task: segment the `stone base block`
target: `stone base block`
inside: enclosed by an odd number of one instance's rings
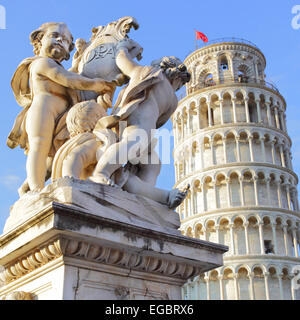
[[[140,214],[136,212],[135,198],[121,190],[105,186],[99,191],[82,192],[88,186],[72,179],[63,179],[53,188],[48,186],[48,191],[55,191],[55,196],[49,192],[36,198],[30,211],[28,197],[19,200],[4,233],[0,238],[0,263],[3,267],[0,276],[0,299],[49,299],[53,300],[102,299],[122,300],[127,299],[181,299],[181,287],[187,280],[223,264],[223,253],[227,251],[227,247],[182,236],[172,225],[176,225],[175,213],[145,198],[138,203]],[[153,218],[158,213],[158,207],[165,216],[158,221]],[[175,215],[169,223],[165,217],[171,214]],[[106,192],[110,194],[110,201],[104,201]],[[19,213],[23,200],[23,218]],[[121,204],[118,208],[117,202],[118,196]],[[87,202],[87,207],[78,206]],[[152,214],[152,221],[148,218],[148,214]],[[102,193],[95,198],[95,192]],[[99,206],[95,205],[98,198]]]

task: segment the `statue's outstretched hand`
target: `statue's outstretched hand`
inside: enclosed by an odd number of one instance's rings
[[[96,90],[93,90],[100,94],[103,94],[109,92],[109,93],[114,91],[116,86],[116,83],[112,82],[108,82],[103,80],[104,79],[97,78],[96,80],[95,78],[96,86]]]

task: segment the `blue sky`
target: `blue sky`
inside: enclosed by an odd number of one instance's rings
[[[235,0],[212,0],[208,1],[196,0],[179,1],[175,0],[130,1],[118,0],[111,1],[91,0],[80,1],[76,0],[0,0],[0,4],[6,8],[6,30],[0,30],[1,47],[0,54],[0,95],[1,99],[0,134],[0,233],[9,214],[9,208],[18,198],[17,189],[25,178],[25,167],[26,159],[21,149],[10,150],[6,145],[6,138],[11,129],[14,119],[21,109],[15,101],[10,86],[11,77],[22,59],[33,55],[29,39],[29,34],[43,23],[51,21],[66,22],[75,38],[90,38],[92,27],[105,24],[127,15],[134,16],[140,24],[140,29],[131,33],[131,37],[142,45],[144,49],[142,64],[149,64],[152,60],[167,55],[173,55],[183,59],[195,48],[194,37],[194,28],[206,34],[210,40],[225,37],[240,37],[255,43],[265,54],[267,61],[266,77],[275,83],[287,101],[287,117],[288,131],[293,141],[293,161],[295,173],[300,174],[300,136],[299,132],[300,122],[299,102],[300,46],[300,30],[294,30],[290,24],[293,18],[292,9],[295,5],[300,5],[300,0],[282,0],[278,1],[264,0],[241,1]],[[159,187],[172,188],[174,181],[174,170],[172,164],[163,167],[158,183]],[[70,62],[66,62],[64,67],[69,67]],[[171,128],[170,121],[165,127]]]

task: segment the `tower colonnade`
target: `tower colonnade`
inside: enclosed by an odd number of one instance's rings
[[[286,102],[276,87],[266,81],[264,72],[266,61],[260,50],[254,45],[242,41],[237,43],[229,42],[212,44],[195,51],[186,58],[185,63],[192,75],[192,81],[187,85],[186,92],[172,118],[174,133],[174,155],[176,187],[183,188],[190,184],[190,193],[178,209],[181,221],[181,230],[184,235],[229,246],[229,250],[224,256],[224,266],[204,274],[185,285],[183,289],[183,296],[187,299],[300,299],[300,292],[293,289],[292,282],[294,277],[293,268],[300,263],[300,217],[297,186],[299,177],[293,172],[291,148],[292,142],[287,132],[286,115]]]

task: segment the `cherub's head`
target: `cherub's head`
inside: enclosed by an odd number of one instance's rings
[[[87,43],[84,39],[80,38],[76,40],[75,45],[77,51],[81,54],[84,50],[87,44]]]
[[[191,74],[188,72],[186,67],[182,62],[181,60],[175,57],[171,56],[169,57],[164,57],[160,59],[156,60],[151,63],[151,65],[155,67],[159,67],[162,69],[172,85],[175,91],[179,90],[185,83],[189,82],[191,78]]]
[[[73,137],[80,133],[89,132],[93,131],[98,120],[103,117],[107,115],[104,109],[101,105],[92,100],[88,101],[85,101],[77,104],[72,107],[69,111],[66,118],[67,128],[69,132],[71,137]]]
[[[66,24],[62,23],[56,23],[52,22],[43,24],[40,28],[32,32],[30,36],[31,43],[33,46],[35,55],[37,55],[51,58],[59,62],[70,59],[70,53],[74,48],[73,38]]]

